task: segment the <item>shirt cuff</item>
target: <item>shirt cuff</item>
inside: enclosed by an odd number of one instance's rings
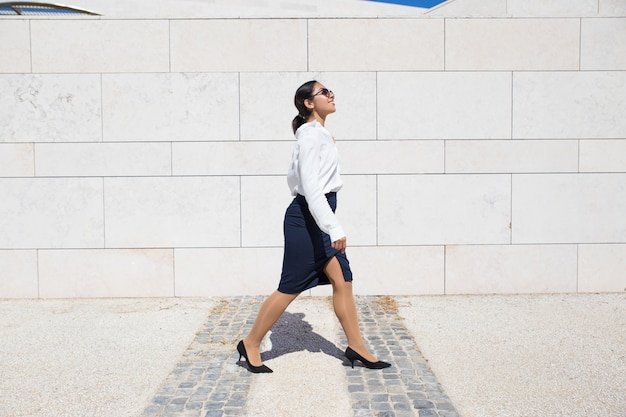
[[[329,233],[331,239],[331,243],[336,241],[346,236],[341,226],[337,226],[330,230]]]

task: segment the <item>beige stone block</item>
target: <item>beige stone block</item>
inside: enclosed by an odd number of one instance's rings
[[[391,140],[389,141],[349,141],[337,143],[342,156],[341,161],[342,173],[351,174],[405,174],[428,173],[442,173],[444,168],[444,141],[426,140]]]
[[[277,71],[307,71],[307,21],[303,19],[226,19],[222,20],[208,19],[204,20],[170,20],[171,54],[171,71],[176,72],[216,72]]]
[[[293,199],[288,188],[285,174],[278,176],[245,176],[241,178],[241,199],[242,247],[277,247],[282,248],[284,243],[283,230],[283,222],[286,209]]]
[[[169,72],[169,24],[167,20],[90,20],[31,20],[32,67],[34,72],[51,73],[96,73],[119,72]]]
[[[239,101],[238,76],[234,73],[195,73],[193,74],[108,74],[102,76],[103,113],[104,121],[103,125],[104,141],[186,141],[237,140],[239,136]]]
[[[446,23],[446,44],[445,48],[446,60],[446,70],[579,70],[580,21],[576,19],[448,19]]]
[[[0,39],[3,39],[0,43],[0,55],[2,58],[0,61],[0,73],[27,73],[31,72],[31,58],[30,35],[29,20],[14,20],[2,19],[0,26]]]
[[[278,289],[282,267],[282,260],[283,252],[282,248],[204,248],[202,249],[175,249],[175,295],[179,297],[192,296],[199,297],[257,295],[267,295]]]
[[[598,18],[594,19],[582,19],[581,32],[581,70],[626,70],[626,18]]]
[[[309,29],[308,53],[310,70],[315,71],[403,71],[442,70],[443,66],[444,21],[440,19],[316,19],[308,21]]]
[[[571,17],[594,16],[598,14],[598,0],[552,0],[548,1],[536,0],[507,0],[507,7],[508,15],[514,17],[545,17],[549,18],[558,17]]]
[[[298,112],[294,105],[294,96],[298,87],[309,80],[317,80],[334,92],[337,111],[326,119],[325,125],[337,140],[356,139],[376,139],[376,74],[372,72],[336,72],[332,73],[308,72],[272,72],[268,73],[244,73],[240,74],[241,96],[241,140],[294,140],[291,122]],[[260,105],[260,103],[272,103],[269,105]]]
[[[376,139],[377,119],[377,74],[373,72],[355,71],[357,72],[343,72],[321,73],[315,77],[335,93],[336,112],[328,117],[325,125],[333,135],[337,141]]]
[[[277,140],[294,141],[294,136],[290,123],[297,114],[297,110],[294,104],[294,96],[298,87],[309,80],[321,78],[319,73],[288,72],[250,72],[240,74],[240,132],[241,140],[247,141],[264,140]]]
[[[33,250],[0,250],[0,299],[21,298],[38,298],[38,280],[37,251]]]
[[[378,74],[378,139],[496,139],[511,138],[511,73],[451,72],[390,72]]]
[[[167,143],[82,143],[78,144],[57,143],[53,144],[35,144],[36,156],[36,176],[68,176],[72,177],[89,176],[144,176],[171,175],[171,145]]]
[[[599,0],[598,2],[599,16],[613,16],[626,17],[626,3],[622,0]]]
[[[58,248],[92,248],[103,247],[104,241],[103,188],[102,179],[92,178],[86,179],[64,178],[34,178],[0,179],[0,231],[0,248],[11,249]]]
[[[622,244],[607,244],[605,245],[579,245],[578,252],[578,292],[619,292],[626,291],[626,245]]]
[[[196,142],[172,143],[173,161],[173,175],[286,175],[295,142],[275,141],[273,142]]]
[[[240,246],[240,196],[239,177],[150,177],[148,178],[105,178],[106,248],[208,247],[225,247]]]
[[[33,144],[6,144],[0,143],[0,177],[29,177],[34,175],[34,161]]]
[[[626,172],[626,139],[604,140],[595,139],[597,140],[580,140],[580,172]]]
[[[598,138],[605,139],[626,137],[626,99],[626,72],[613,71],[601,72],[588,71],[584,72],[539,72],[513,73],[513,139],[544,139],[548,138],[573,139]]]
[[[347,236],[348,246],[361,245],[376,245],[377,239],[377,185],[376,176],[372,175],[343,175],[342,178],[344,184],[342,188],[337,194],[337,207],[336,214]]]
[[[99,76],[86,74],[33,75],[8,74],[0,76],[0,142],[93,142],[102,140],[101,89]]]
[[[407,295],[444,294],[444,250],[442,246],[386,246],[370,247],[348,247],[347,254],[353,274],[353,286],[355,294],[368,295]]]
[[[174,270],[172,249],[135,249],[127,250],[106,249],[88,250],[43,250],[39,252],[40,297],[45,298],[123,297],[174,297]]]
[[[577,274],[577,245],[484,245],[452,246],[446,247],[445,259],[446,266],[445,293],[450,294],[536,293],[576,292]]]
[[[622,243],[626,241],[626,174],[542,174],[533,175],[513,174],[512,243]]]
[[[518,173],[537,172],[541,173],[552,172],[578,172],[578,141],[571,140],[452,140],[446,142],[445,149],[446,173]]]
[[[430,245],[453,244],[510,244],[511,175],[495,175],[391,175],[378,177],[378,245]]]

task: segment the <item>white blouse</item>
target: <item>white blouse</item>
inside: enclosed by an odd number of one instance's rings
[[[338,191],[343,185],[340,175],[338,150],[329,131],[316,120],[302,125],[296,132],[296,142],[287,176],[287,181],[292,195],[302,194],[307,202],[309,209],[319,228],[330,236],[332,242],[346,236],[336,216],[333,212],[325,196],[326,193]]]

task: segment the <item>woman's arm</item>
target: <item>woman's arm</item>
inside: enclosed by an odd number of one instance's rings
[[[313,131],[304,133],[299,139],[298,172],[302,186],[301,192],[305,197],[312,215],[320,229],[329,235],[334,249],[345,250],[345,234],[336,216],[333,212],[323,192],[322,186],[319,176],[321,164],[321,144],[319,136]],[[334,244],[342,239],[344,238],[342,242]]]

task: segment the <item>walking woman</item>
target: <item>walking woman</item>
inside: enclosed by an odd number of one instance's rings
[[[348,346],[344,354],[353,366],[357,359],[367,368],[380,369],[392,366],[388,363],[379,361],[365,347],[359,328],[356,306],[352,289],[352,275],[346,253],[346,236],[334,212],[336,208],[336,193],[342,186],[339,170],[339,155],[332,136],[324,127],[326,116],[335,112],[334,93],[315,80],[301,85],[296,92],[294,102],[299,113],[292,122],[292,127],[297,140],[287,177],[288,185],[295,198],[287,209],[284,221],[284,250],[283,267],[278,290],[271,294],[262,305],[251,331],[236,347],[241,357],[245,357],[249,371],[256,373],[268,373],[273,371],[262,363],[260,352],[261,341],[293,300],[302,292],[318,285],[331,284],[333,291],[333,307],[348,340]]]

